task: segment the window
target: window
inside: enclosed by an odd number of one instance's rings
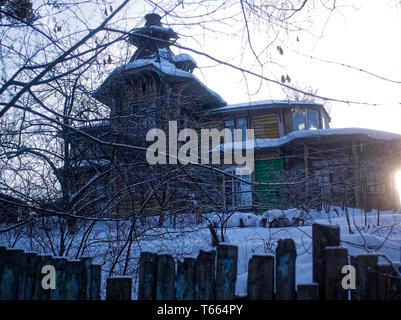
[[[319,123],[318,116],[318,112],[314,110],[309,110],[307,111],[308,129],[311,130],[320,128]]]
[[[241,129],[242,131],[242,141],[245,141],[246,139],[246,129],[248,128],[247,121],[248,123],[247,118],[238,118],[234,120],[232,120],[232,119],[224,121],[224,128],[230,129],[231,131],[232,137],[234,141],[234,129]]]
[[[248,206],[252,206],[252,198],[251,185],[245,181],[251,182],[251,175],[235,175],[235,168],[230,168],[225,171],[236,176],[244,181],[239,180],[229,176],[224,176],[224,184],[225,202],[226,206],[231,207],[237,206],[241,207]]]
[[[156,105],[155,101],[153,101],[149,104],[147,116],[148,114],[147,121],[147,128],[148,130],[152,129],[156,127]]]
[[[234,128],[235,128],[234,124],[234,120],[225,120],[224,123],[224,128],[228,129],[231,131],[232,139],[234,135]]]
[[[136,126],[138,125],[142,128],[139,130],[147,130],[145,131],[152,129],[156,127],[156,111],[157,107],[155,101],[151,101],[150,103],[141,105],[137,104],[132,104],[131,106],[132,118],[134,122],[133,125]]]
[[[304,130],[306,129],[311,130],[318,129],[322,128],[321,122],[319,120],[319,115],[318,111],[309,109],[308,110],[302,111],[296,111],[294,114],[293,118],[293,122],[294,130]]]
[[[305,126],[306,118],[305,114],[300,112],[296,112],[294,115],[293,120],[294,126],[294,130],[305,130]]]
[[[241,129],[242,131],[242,141],[246,141],[246,131],[248,127],[247,126],[247,119],[245,118],[240,118],[236,119],[236,129]]]
[[[328,129],[329,127],[329,123],[327,118],[323,117],[323,115],[321,115],[322,119],[321,117],[321,124],[322,128]]]

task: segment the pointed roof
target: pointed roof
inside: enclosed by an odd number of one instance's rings
[[[141,59],[147,59],[157,57],[160,49],[165,49],[162,51],[168,52],[169,58],[170,60],[173,55],[170,49],[170,43],[175,41],[178,39],[178,35],[170,28],[163,27],[160,15],[153,13],[145,16],[146,23],[144,27],[134,29],[129,35],[128,42],[138,48],[131,59],[130,62]]]
[[[154,72],[170,82],[190,82],[186,92],[206,108],[214,106],[223,106],[227,104],[218,94],[211,90],[194,75],[192,73],[193,69],[197,67],[195,60],[188,54],[183,53],[176,55],[170,50],[170,45],[178,39],[178,35],[170,28],[164,28],[161,22],[161,17],[157,14],[153,13],[145,16],[145,27],[135,29],[129,34],[128,42],[134,45],[138,48],[132,57],[129,63],[116,68],[94,92],[92,97],[111,107],[114,89],[121,87],[121,81],[129,77],[133,77],[137,74],[145,72]]]

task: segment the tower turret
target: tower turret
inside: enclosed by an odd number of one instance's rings
[[[172,58],[174,55],[170,49],[170,43],[174,42],[178,39],[178,35],[170,28],[164,28],[160,20],[161,20],[161,16],[154,13],[145,15],[145,27],[134,29],[129,36],[128,42],[132,44],[138,48],[131,59],[130,62],[141,59],[146,59],[153,58],[157,61],[160,61],[160,57],[173,62]]]
[[[179,38],[177,33],[170,28],[164,27],[161,21],[161,16],[155,13],[145,15],[146,22],[143,27],[133,29],[126,40],[137,48],[128,64],[116,68],[96,90],[93,94],[95,98],[114,110],[117,102],[122,100],[121,94],[131,93],[139,100],[145,93],[149,95],[149,90],[144,88],[152,88],[153,95],[162,94],[167,99],[166,93],[171,91],[175,97],[189,98],[194,107],[201,109],[226,105],[226,103],[219,95],[208,88],[192,73],[197,66],[196,62],[189,54],[183,53],[175,55],[169,47]]]

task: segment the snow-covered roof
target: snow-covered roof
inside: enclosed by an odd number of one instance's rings
[[[207,113],[211,114],[218,113],[237,111],[248,109],[252,108],[252,110],[259,109],[269,109],[269,108],[273,109],[279,107],[288,107],[290,108],[296,106],[311,106],[321,108],[325,111],[327,115],[328,115],[323,105],[315,102],[307,101],[283,100],[262,100],[258,101],[253,101],[242,103],[234,104],[230,104],[220,107],[212,108],[207,110]]]
[[[167,60],[172,59],[170,52],[172,52],[166,49],[168,48],[158,48],[159,56],[163,59]]]
[[[148,25],[150,26],[146,26],[138,28],[133,29],[132,33],[142,32],[145,31],[150,30],[154,31],[153,30],[162,32],[167,33],[175,34],[176,36],[176,32],[172,29],[168,27],[167,28],[162,26],[154,25]]]
[[[164,73],[171,76],[182,77],[191,77],[192,75],[191,73],[183,71],[183,70],[176,68],[176,66],[163,57],[160,57],[160,63],[153,59],[140,59],[116,68],[111,74],[115,73],[139,68],[145,66],[150,65],[154,66]]]
[[[197,64],[195,60],[188,54],[184,53],[183,53],[173,56],[172,58],[175,63],[180,62],[188,62],[186,61],[192,62],[196,67],[197,65]]]
[[[247,143],[239,142],[223,144],[216,147],[223,151],[225,146],[230,147],[234,149],[253,148],[256,150],[260,149],[277,148],[289,143],[294,140],[298,139],[315,138],[344,135],[364,135],[372,139],[379,140],[390,140],[401,139],[401,135],[394,133],[362,128],[334,128],[330,129],[304,130],[294,131],[280,138],[266,138],[260,139],[248,140]]]
[[[138,69],[145,69],[150,68],[171,77],[189,79],[188,93],[200,102],[203,108],[214,106],[223,106],[227,104],[217,93],[211,90],[198,79],[192,72],[197,65],[195,60],[188,54],[182,53],[175,56],[170,49],[170,44],[169,39],[172,38],[178,39],[178,35],[170,28],[163,27],[161,20],[161,16],[155,13],[145,15],[146,22],[144,27],[134,29],[130,34],[128,38],[129,42],[138,48],[135,52],[128,64],[123,65],[114,69],[100,86],[93,92],[93,96],[98,100],[110,106],[112,103],[111,89],[120,85],[112,80],[118,80],[118,73],[121,77],[122,72]]]
[[[273,147],[277,147],[288,143],[295,139],[316,138],[339,135],[364,135],[372,139],[379,140],[386,140],[401,139],[401,135],[394,133],[387,132],[364,128],[333,128],[329,129],[305,130],[297,130],[290,133],[280,138],[272,139],[255,139],[255,148],[258,149]]]
[[[174,77],[192,79],[207,92],[212,96],[215,97],[219,104],[226,105],[226,103],[222,97],[215,92],[210,89],[199,80],[196,76],[189,72],[187,72],[178,68],[172,63],[163,57],[160,57],[160,61],[156,61],[155,58],[149,59],[139,59],[127,64],[117,67],[106,79],[101,86],[96,89],[93,94],[95,96],[99,94],[104,84],[114,75],[121,72],[136,69],[143,67],[149,66],[153,66],[166,75]]]

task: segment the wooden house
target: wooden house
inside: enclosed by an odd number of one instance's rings
[[[130,174],[147,179],[146,159],[139,149],[125,148],[121,146],[130,145],[146,148],[146,132],[153,128],[160,128],[168,132],[168,121],[177,121],[179,128],[254,129],[254,170],[251,175],[241,177],[242,181],[238,181],[231,175],[225,175],[213,182],[224,195],[225,207],[258,212],[274,208],[303,207],[317,207],[327,204],[365,208],[387,209],[400,207],[399,194],[395,187],[394,175],[401,167],[401,136],[393,133],[357,128],[330,129],[330,117],[323,105],[306,101],[270,100],[228,105],[219,95],[205,86],[192,72],[197,66],[193,58],[186,54],[175,55],[170,48],[170,43],[179,37],[172,29],[163,27],[158,14],[148,14],[144,28],[133,29],[128,41],[138,48],[129,63],[114,70],[94,93],[93,97],[110,108],[110,122],[94,129],[80,128],[86,132],[94,132],[98,136],[121,147],[104,149],[102,154],[96,151],[96,161],[104,159],[119,165],[119,174],[124,173],[129,181]],[[106,178],[112,181],[109,192],[121,191],[118,205],[113,207],[113,212],[128,213],[146,197],[136,188],[134,196],[123,192],[126,188],[123,180],[110,173]],[[91,161],[87,150],[100,149],[92,141],[88,144],[84,141],[75,143],[75,161]],[[133,157],[142,157],[143,167],[138,160],[134,169],[128,163]],[[81,186],[89,177],[84,165],[79,174],[83,180]],[[234,167],[222,165],[222,169],[231,174]],[[181,189],[180,196],[185,197],[185,189]],[[149,207],[156,206],[157,202],[149,202]],[[246,180],[263,184],[247,184]],[[163,171],[160,167],[159,173],[161,178]]]

